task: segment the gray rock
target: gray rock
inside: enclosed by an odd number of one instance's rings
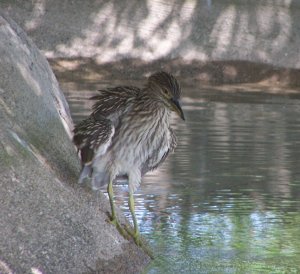
[[[108,203],[103,194],[96,195],[86,188],[76,184],[80,166],[74,147],[70,139],[72,126],[67,103],[47,62],[24,32],[11,20],[5,16],[0,15],[0,179],[0,217],[0,273],[54,273],[138,273],[150,260],[136,245],[122,238],[114,227],[107,222]]]
[[[83,2],[78,0],[14,1],[0,1],[0,7],[10,14],[28,33],[48,58],[91,58],[98,63],[109,62],[132,58],[147,62],[161,59],[182,58],[188,63],[192,61],[231,60],[241,60],[272,65],[281,67],[300,68],[300,56],[299,52],[300,34],[299,30],[300,16],[300,1],[232,0],[178,0],[174,1],[166,0],[133,0],[129,1],[115,0],[106,1],[92,0]]]

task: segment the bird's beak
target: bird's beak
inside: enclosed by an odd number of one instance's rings
[[[184,114],[181,107],[180,103],[176,100],[175,99],[171,99],[171,106],[174,112],[175,111],[179,116],[179,118],[180,116],[182,120],[185,120]]]

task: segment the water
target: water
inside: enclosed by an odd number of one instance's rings
[[[146,176],[140,188],[135,195],[137,217],[142,234],[149,240],[157,257],[144,273],[300,273],[300,114],[299,99],[285,96],[242,94],[221,94],[217,92],[193,89],[185,89],[183,104],[186,122],[174,118],[173,125],[178,137],[178,146],[175,153],[169,156],[168,160],[155,172]],[[88,92],[75,92],[66,92],[74,117],[77,122],[85,115],[88,104],[83,107],[82,103],[78,103],[82,98],[92,94]],[[127,194],[123,187],[118,188],[117,202],[130,218],[127,202]],[[80,87],[83,91],[96,90],[99,86]],[[66,83],[64,89],[71,88]]]

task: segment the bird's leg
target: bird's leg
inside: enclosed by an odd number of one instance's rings
[[[151,250],[142,240],[140,236],[139,230],[136,218],[135,213],[134,199],[132,191],[129,192],[129,206],[131,213],[134,225],[134,229],[133,233],[132,231],[129,227],[125,226],[125,229],[123,228],[117,219],[115,208],[114,200],[113,187],[113,180],[110,180],[107,190],[111,207],[111,212],[110,223],[116,226],[116,227],[120,233],[123,237],[129,240],[129,236],[130,236],[134,239],[135,243],[143,249],[150,257],[150,258],[155,259]]]
[[[141,245],[140,236],[140,234],[136,218],[135,211],[135,207],[133,194],[131,190],[129,192],[129,206],[133,221],[134,227],[134,231],[133,235],[132,235],[137,245]]]
[[[124,238],[128,239],[128,235],[119,222],[117,218],[116,213],[114,201],[113,184],[113,180],[110,180],[109,184],[108,185],[107,190],[109,198],[111,209],[110,223],[116,226],[116,227],[120,233]]]
[[[117,220],[115,210],[114,199],[113,186],[113,182],[111,179],[108,185],[107,190],[109,198],[111,209],[111,221],[113,222]]]
[[[134,231],[127,226],[125,228],[129,235],[130,234],[131,235],[137,245],[143,249],[150,257],[150,258],[154,259],[154,256],[152,251],[146,242],[142,241],[142,239],[140,235],[139,229],[135,213],[135,206],[133,193],[130,189],[129,194],[129,206],[133,221],[134,227]]]

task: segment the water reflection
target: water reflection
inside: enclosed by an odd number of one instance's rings
[[[171,156],[158,171],[146,176],[140,189],[136,194],[136,211],[142,233],[149,239],[158,257],[148,268],[147,273],[300,273],[300,173],[299,169],[300,149],[300,113],[299,100],[276,96],[224,95],[188,90],[183,100],[184,110],[187,118],[185,123],[174,120],[179,142],[176,153]],[[68,96],[75,119],[79,120],[83,113],[78,111],[77,107],[83,108],[75,103],[74,92],[66,95]],[[128,215],[126,191],[120,187],[118,201]]]

